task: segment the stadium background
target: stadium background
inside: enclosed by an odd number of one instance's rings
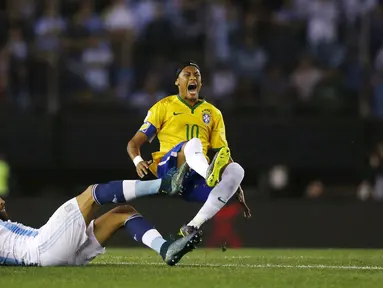
[[[229,246],[310,247],[383,247],[383,232],[380,228],[383,194],[383,148],[379,144],[383,139],[383,4],[377,0],[263,0],[243,1],[131,0],[99,1],[60,0],[7,0],[0,3],[0,196],[9,200],[9,211],[13,218],[26,224],[40,226],[62,201],[77,194],[90,183],[119,179],[136,178],[135,169],[126,152],[126,144],[144,118],[147,110],[155,101],[176,91],[173,85],[176,61],[192,59],[200,63],[204,84],[202,95],[223,110],[229,141],[234,157],[246,170],[244,187],[254,215],[251,221],[242,220],[237,205],[228,206],[207,228],[207,245],[215,246],[227,241]],[[154,198],[137,201],[137,207],[167,233],[176,231],[200,206],[175,200]],[[117,245],[134,245],[122,235],[112,242]],[[154,146],[145,146],[144,155],[148,158]],[[7,167],[11,167],[9,180],[6,184]]]

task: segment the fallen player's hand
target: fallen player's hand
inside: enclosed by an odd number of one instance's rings
[[[250,208],[247,206],[245,198],[243,189],[240,186],[237,192],[237,198],[240,204],[242,205],[243,211],[244,214],[243,214],[246,219],[250,219],[252,215],[251,212]]]
[[[5,202],[1,197],[0,200],[0,211],[5,210]]]
[[[8,221],[10,219],[5,209],[5,202],[1,197],[0,199],[0,220],[4,221]]]
[[[141,178],[145,177],[148,173],[149,166],[151,165],[153,161],[151,160],[149,161],[142,161],[137,164],[136,169],[138,176]]]

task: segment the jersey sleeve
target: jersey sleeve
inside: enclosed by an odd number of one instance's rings
[[[218,149],[228,145],[226,137],[226,133],[225,126],[222,114],[219,110],[218,112],[215,116],[212,133],[210,139],[210,148],[213,149]]]
[[[144,121],[144,122],[138,131],[144,133],[148,138],[150,143],[154,138],[159,131],[163,123],[163,120],[165,116],[165,111],[163,105],[159,102],[152,106],[149,111]]]

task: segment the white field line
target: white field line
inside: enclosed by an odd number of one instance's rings
[[[137,260],[141,260],[145,258],[153,258],[153,256],[113,256],[111,257],[115,260],[120,259]],[[248,259],[253,258],[252,256],[224,256],[223,259]],[[182,259],[194,259],[187,256]],[[255,257],[258,258],[267,258],[265,257]],[[291,258],[287,258],[285,259],[289,259]],[[269,257],[268,257],[269,259],[271,258]],[[314,258],[317,259],[319,258]],[[220,259],[222,259],[221,257]]]
[[[352,270],[383,270],[383,267],[377,266],[360,266],[326,265],[321,265],[317,264],[311,265],[300,265],[278,264],[220,264],[203,263],[199,264],[182,264],[176,265],[182,267],[196,267],[225,268],[250,268],[254,269],[273,268],[279,268],[302,269],[329,269]],[[115,265],[138,266],[163,266],[166,264],[159,262],[146,262],[148,263],[126,262],[122,261],[120,262],[97,262],[91,265]]]
[[[291,260],[316,260],[333,259],[337,257],[333,256],[284,256],[271,255],[267,256],[224,256],[219,258],[220,259],[251,259],[268,259]],[[144,258],[152,258],[152,256],[119,256],[115,255],[117,256],[113,256],[112,255],[113,259],[118,259],[141,260]],[[193,257],[187,256],[183,258],[186,259],[193,259]]]

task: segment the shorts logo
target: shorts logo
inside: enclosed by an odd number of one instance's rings
[[[203,122],[207,125],[209,125],[211,121],[211,114],[210,110],[206,109],[207,110],[203,110],[202,113],[202,118]]]
[[[151,124],[149,122],[145,122],[140,128],[139,131],[144,132],[142,133],[146,133]]]
[[[71,203],[69,203],[69,204],[64,207],[66,208],[64,208],[66,212],[69,212],[73,210],[74,208],[73,204]]]

